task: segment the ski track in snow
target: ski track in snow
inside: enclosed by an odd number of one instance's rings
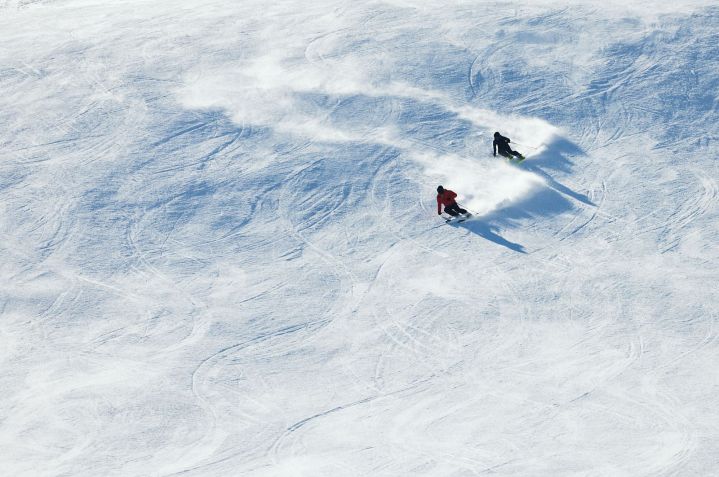
[[[0,366],[0,465],[3,475],[23,476],[546,475],[713,475],[719,438],[716,297],[719,188],[717,184],[719,9],[710,2],[690,0],[663,5],[647,2],[510,3],[458,2],[441,8],[421,2],[218,3],[134,2],[115,6],[88,1],[0,1],[2,154],[0,165]],[[456,190],[475,218],[448,226],[436,216],[434,191],[438,183]],[[491,135],[502,130],[529,159],[517,166],[491,156]]]

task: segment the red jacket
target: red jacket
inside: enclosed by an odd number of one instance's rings
[[[441,214],[442,210],[442,205],[447,206],[453,205],[456,201],[457,194],[453,191],[448,189],[444,189],[443,193],[437,195],[437,206],[438,214]]]

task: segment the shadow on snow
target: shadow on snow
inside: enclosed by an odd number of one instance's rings
[[[483,218],[477,218],[458,223],[451,223],[448,225],[455,227],[461,227],[474,233],[485,239],[520,253],[527,253],[522,245],[517,243],[511,242],[495,232],[496,226],[493,226],[490,221]]]

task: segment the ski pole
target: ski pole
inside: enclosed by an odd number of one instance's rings
[[[535,147],[522,144],[515,141],[513,144],[520,146],[520,147],[534,149],[534,150],[538,149],[539,146]],[[541,147],[541,144],[540,145]]]

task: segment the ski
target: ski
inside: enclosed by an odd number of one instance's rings
[[[448,218],[444,221],[448,224],[452,224],[461,223],[465,221],[469,218],[472,217],[472,213],[467,213],[467,214],[459,216]]]

